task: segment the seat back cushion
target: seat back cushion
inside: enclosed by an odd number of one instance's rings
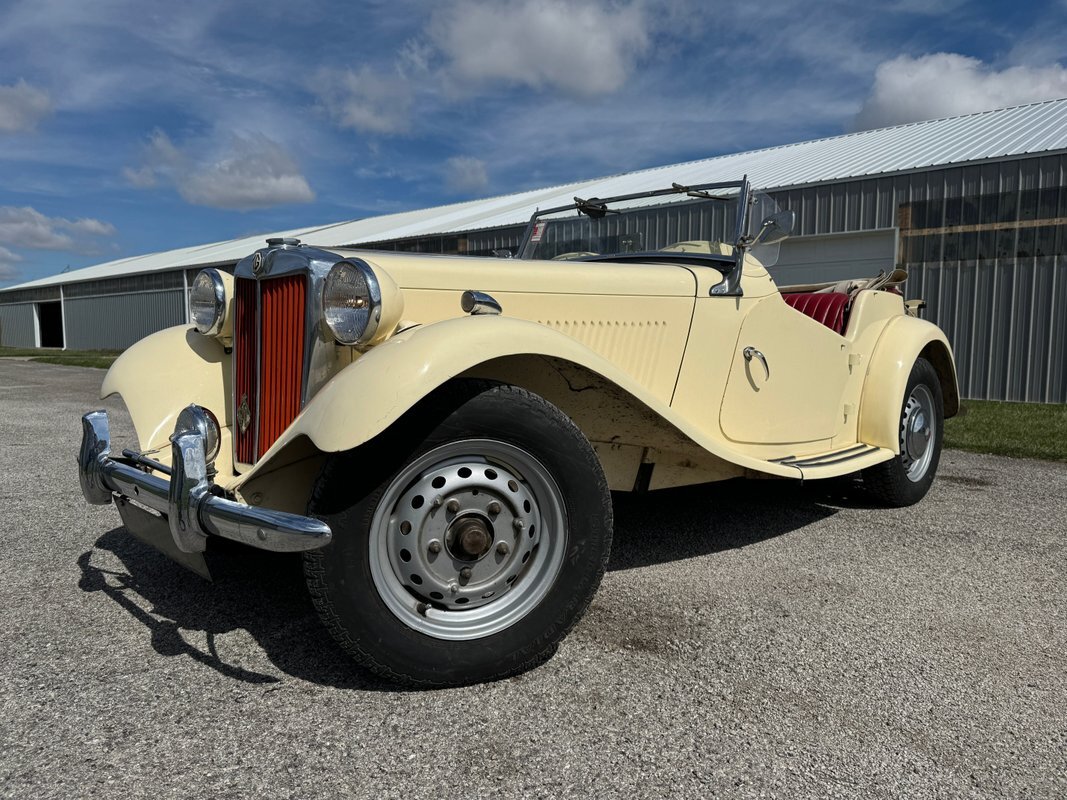
[[[845,328],[845,313],[849,298],[845,293],[830,292],[802,293],[783,294],[783,299],[794,309],[825,325],[839,334],[843,335]]]

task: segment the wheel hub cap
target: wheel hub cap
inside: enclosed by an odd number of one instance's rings
[[[466,515],[461,517],[457,517],[449,527],[446,537],[446,545],[453,558],[465,561],[477,561],[487,554],[493,543],[494,535],[491,524],[486,520],[476,515]]]
[[[933,397],[928,388],[921,384],[915,387],[909,396],[905,405],[901,422],[900,441],[901,459],[909,480],[917,482],[925,476],[930,465],[934,449],[931,444],[935,435],[933,409]]]
[[[907,450],[912,459],[920,459],[925,452],[930,440],[931,430],[927,423],[926,416],[921,408],[914,412],[908,425],[907,442]]]
[[[475,455],[457,443],[434,450],[399,476],[383,495],[375,523],[377,560],[372,559],[372,576],[389,608],[411,626],[442,638],[473,638],[505,625],[508,618],[525,612],[543,595],[562,561],[563,508],[558,489],[541,464],[529,454],[511,445],[489,440],[467,440]]]

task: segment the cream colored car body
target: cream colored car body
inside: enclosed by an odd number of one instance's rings
[[[302,514],[325,454],[356,448],[392,426],[425,395],[455,377],[479,377],[524,386],[568,413],[595,447],[611,489],[662,488],[743,476],[813,479],[846,474],[891,458],[898,452],[901,405],[912,364],[921,355],[931,361],[940,375],[947,417],[956,412],[958,393],[950,345],[936,325],[906,315],[901,296],[883,291],[861,291],[856,297],[844,337],[786,305],[765,268],[746,255],[739,297],[708,296],[722,274],[709,266],[531,261],[401,254],[331,249],[340,257],[358,256],[373,268],[383,283],[383,336],[364,352],[336,344],[322,384],[287,430],[254,465],[234,465],[231,430],[235,420],[227,329],[216,339],[182,326],[158,332],[128,349],[107,373],[101,395],[121,394],[130,412],[142,450],[168,461],[168,439],[180,410],[193,402],[213,411],[223,427],[216,482],[245,502]],[[502,315],[467,316],[459,305],[464,290],[488,291],[502,306]],[[760,350],[767,363],[743,357],[746,346]],[[835,455],[868,444],[861,454],[843,461]]]

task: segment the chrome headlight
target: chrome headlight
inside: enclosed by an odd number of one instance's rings
[[[190,313],[194,326],[198,332],[204,335],[216,335],[220,333],[225,321],[226,304],[225,287],[221,276],[216,269],[206,269],[198,273],[193,283],[190,295]]]
[[[357,260],[346,260],[336,263],[325,278],[323,289],[323,309],[327,325],[338,342],[348,345],[367,345],[374,339],[381,317],[382,301],[380,285],[372,269],[366,264]]]

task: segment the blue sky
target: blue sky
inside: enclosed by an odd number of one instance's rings
[[[1067,96],[1067,0],[1003,3],[954,0],[899,0],[875,4],[832,2],[721,3],[704,0],[414,0],[287,3],[126,0],[5,0],[0,10],[0,287],[122,257],[258,233],[359,218],[892,124]]]

